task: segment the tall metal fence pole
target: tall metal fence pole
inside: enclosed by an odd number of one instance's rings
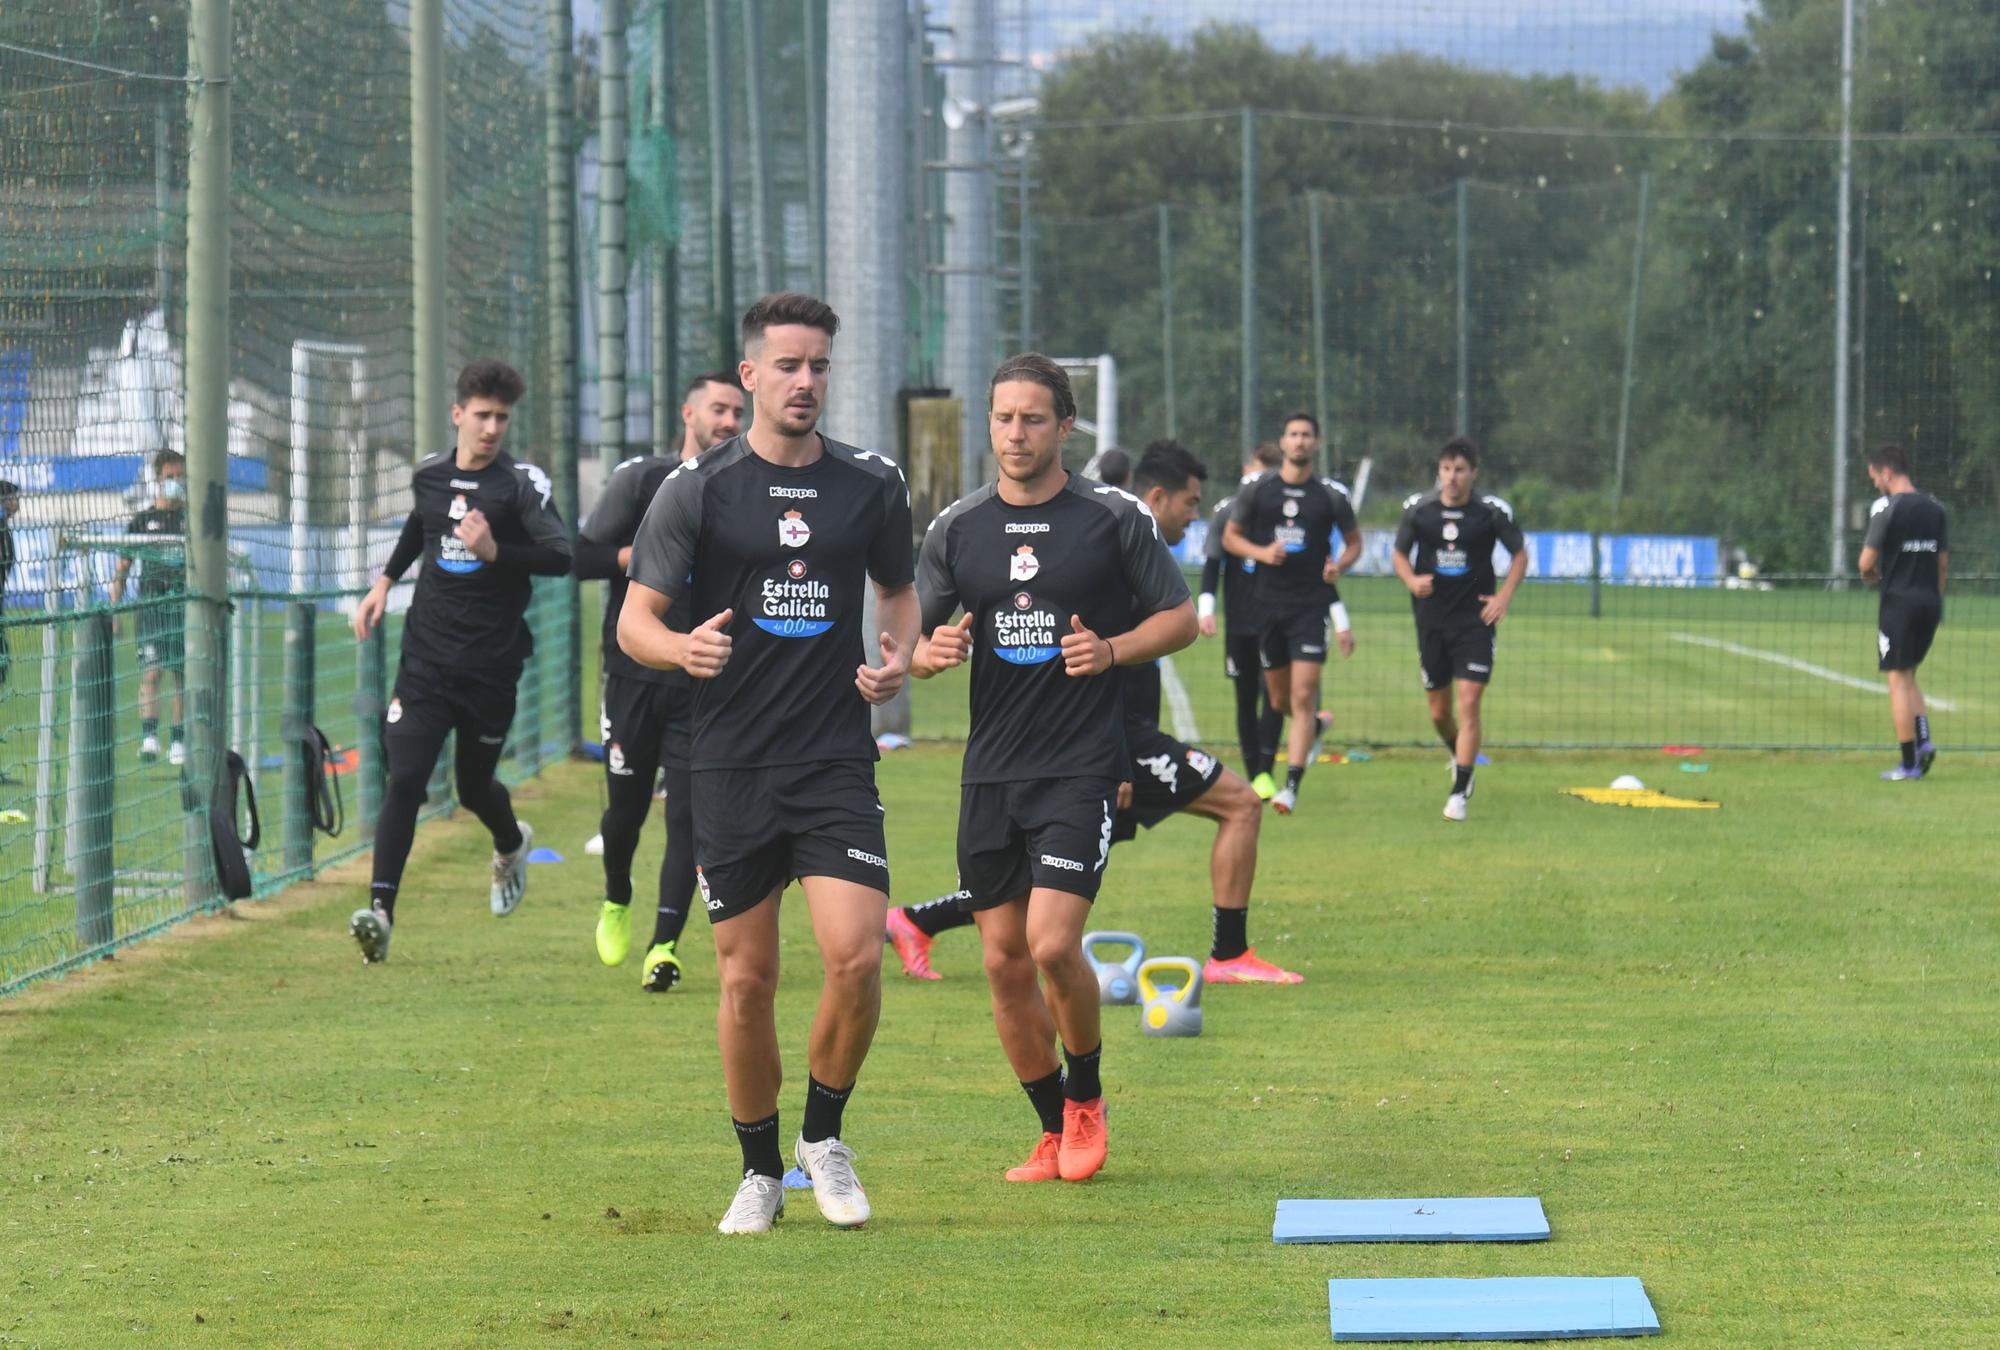
[[[72,667],[73,712],[80,751],[71,761],[81,777],[81,790],[72,796],[79,809],[68,825],[75,836],[76,934],[78,948],[87,951],[109,944],[115,937],[115,900],[114,827],[116,771],[115,758],[116,730],[111,617],[100,611],[87,617],[78,628]]]
[[[228,689],[223,626],[228,584],[227,549],[228,509],[227,482],[230,252],[229,247],[230,110],[232,15],[230,0],[195,0],[190,13],[190,64],[196,78],[190,98],[186,352],[186,472],[188,499],[187,602],[184,608],[187,709],[191,735],[187,834],[193,839],[221,762],[228,723]],[[205,903],[210,890],[209,872],[198,849],[187,848],[185,886],[189,903]]]
[[[660,239],[650,250],[652,369],[651,374],[652,444],[655,455],[673,455],[683,432],[678,416],[677,346],[679,326],[678,301],[678,251],[675,244]],[[655,35],[651,56],[649,127],[657,143],[673,135],[677,66],[671,0],[654,0]]]
[[[750,156],[751,222],[754,272],[758,294],[768,294],[779,288],[781,274],[778,264],[778,236],[772,217],[771,150],[766,114],[764,85],[765,61],[760,0],[742,0],[743,56],[747,138]]]
[[[705,14],[709,148],[708,189],[712,322],[715,342],[714,363],[717,368],[733,368],[738,357],[732,212],[732,174],[730,148],[725,0],[707,0]]]
[[[623,456],[625,448],[627,299],[626,215],[628,138],[628,45],[626,0],[600,0],[597,215],[598,252],[597,329],[599,455],[606,472]]]
[[[1307,194],[1313,357],[1315,415],[1318,420],[1322,442],[1330,446],[1338,443],[1329,429],[1327,393],[1325,320],[1320,198],[1317,191],[1309,190]]]
[[[1616,442],[1614,478],[1610,504],[1613,527],[1618,526],[1617,517],[1621,506],[1625,480],[1636,349],[1641,308],[1648,218],[1652,176],[1650,172],[1641,172],[1639,179],[1632,282],[1628,311],[1619,418]]]
[[[814,294],[824,295],[826,286],[825,145],[825,61],[826,23],[825,0],[803,0],[803,36],[805,96],[806,219],[810,283]]]
[[[284,710],[281,720],[283,869],[288,873],[309,872],[313,861],[312,789],[318,775],[301,752],[300,742],[311,735],[315,720],[316,685],[315,634],[318,606],[310,600],[285,606],[284,659]],[[367,652],[356,651],[357,663],[365,665]],[[362,717],[362,738],[366,744],[368,721]],[[357,680],[357,692],[364,684]]]
[[[1850,324],[1852,277],[1852,127],[1855,0],[1843,0],[1840,81],[1841,114],[1836,238],[1830,548],[1829,571],[1838,577],[1847,570],[1847,499],[1849,412]]]
[[[947,228],[945,243],[945,382],[961,400],[961,481],[967,485],[981,481],[989,448],[982,397],[993,367],[994,204],[990,107],[993,98],[994,0],[952,0],[950,7],[951,53],[945,72],[948,141],[944,185]]]
[[[1157,208],[1157,225],[1161,287],[1164,410],[1167,436],[1171,439],[1178,435],[1174,338],[1174,300],[1170,206],[1161,202]]]
[[[575,296],[576,200],[574,187],[572,9],[570,0],[547,0],[546,25],[547,66],[545,72],[546,257],[545,285],[549,384],[544,403],[548,413],[546,449],[554,472],[557,501],[573,528],[580,516],[576,405],[576,325]],[[567,670],[581,670],[582,630],[579,587],[573,575],[560,581],[566,596],[563,639]],[[579,680],[564,680],[564,741],[574,743],[581,734],[582,696]]]
[[[412,243],[415,448],[417,458],[448,423],[445,406],[447,343],[445,298],[446,180],[443,51],[443,0],[410,0],[411,90]]]
[[[1469,376],[1469,339],[1470,317],[1469,292],[1469,180],[1460,177],[1456,185],[1456,322],[1457,352],[1454,427],[1458,435],[1470,433]]]
[[[1256,110],[1245,106],[1241,111],[1241,208],[1240,313],[1241,335],[1240,396],[1240,445],[1254,445],[1257,440],[1259,390],[1258,386],[1259,353],[1257,339],[1256,217],[1257,207],[1257,133]]]

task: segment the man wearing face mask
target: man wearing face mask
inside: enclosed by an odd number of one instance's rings
[[[141,666],[140,701],[142,737],[138,754],[141,762],[155,763],[160,755],[158,701],[162,670],[171,670],[174,680],[169,762],[177,767],[185,761],[184,708],[185,651],[182,611],[176,606],[157,604],[139,610],[135,626]],[[141,601],[182,593],[185,583],[184,541],[186,533],[184,456],[166,449],[156,452],[153,463],[156,488],[154,505],[135,514],[126,528],[128,535],[160,538],[163,547],[147,549],[140,559],[136,595]],[[113,606],[122,601],[136,557],[130,551],[118,561],[109,595]]]

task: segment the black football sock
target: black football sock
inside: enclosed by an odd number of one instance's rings
[[[176,721],[171,728],[171,741],[174,743],[184,743],[185,739],[184,724]]]
[[[1211,958],[1218,961],[1229,961],[1241,956],[1248,950],[1247,935],[1247,909],[1230,909],[1215,907],[1213,911],[1213,936]]]
[[[843,1089],[830,1088],[809,1074],[807,1096],[801,1134],[805,1142],[812,1143],[839,1136],[844,1108],[853,1091],[853,1085]]]
[[[1044,1132],[1060,1134],[1063,1126],[1063,1075],[1060,1069],[1036,1080],[1022,1082],[1022,1086],[1038,1116]]]
[[[1916,738],[1919,743],[1925,743],[1931,740],[1930,726],[1927,714],[1918,714],[1916,718]]]
[[[1286,789],[1295,792],[1301,784],[1305,771],[1305,766],[1294,764],[1288,767],[1285,782]]]
[[[1917,742],[1913,740],[1906,740],[1899,743],[1902,767],[1906,770],[1913,770],[1916,766],[1916,752]]]
[[[147,737],[156,737],[158,730],[158,720],[156,716],[151,718],[142,718],[141,724],[142,736]]]
[[[1084,1054],[1073,1054],[1065,1048],[1064,1055],[1067,1067],[1064,1084],[1065,1100],[1076,1102],[1086,1102],[1102,1097],[1100,1070],[1102,1046],[1100,1041],[1099,1046]]]
[[[922,904],[904,907],[905,915],[919,931],[933,938],[946,931],[975,923],[974,915],[960,905],[961,892],[954,892]]]
[[[1454,768],[1454,781],[1453,794],[1465,796],[1471,795],[1474,767],[1455,763]]]
[[[399,884],[391,881],[376,881],[371,884],[371,908],[382,913],[393,926],[394,912]]]
[[[745,1171],[780,1179],[784,1173],[779,1144],[778,1114],[774,1111],[770,1116],[755,1122],[732,1121],[741,1148]]]
[[[1275,768],[1275,760],[1284,724],[1284,715],[1268,706],[1259,718],[1259,743],[1260,771],[1268,773]]]

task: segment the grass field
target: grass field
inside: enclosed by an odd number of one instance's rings
[[[724,1240],[712,1232],[738,1166],[713,1047],[714,967],[697,917],[686,984],[664,998],[639,993],[636,969],[604,970],[589,947],[600,876],[581,850],[600,800],[593,769],[564,765],[519,792],[523,813],[569,861],[536,869],[526,904],[506,922],[486,915],[483,832],[463,815],[422,830],[390,964],[364,970],[344,932],[366,874],[354,867],[226,918],[204,919],[83,973],[0,1002],[1,1344],[228,1343],[468,1345],[545,1340],[839,1344],[1313,1343],[1325,1340],[1329,1275],[1638,1274],[1676,1342],[1707,1345],[1986,1345],[2000,1339],[1995,1016],[1989,761],[1961,756],[1910,788],[1875,782],[1880,757],[1718,755],[1698,779],[1660,755],[1496,755],[1464,827],[1438,820],[1444,774],[1429,751],[1316,770],[1300,816],[1267,822],[1251,935],[1309,981],[1297,989],[1215,988],[1200,1040],[1149,1040],[1130,1009],[1106,1016],[1112,1162],[1087,1186],[1009,1187],[998,1176],[1032,1142],[1033,1119],[994,1042],[974,940],[960,932],[939,940],[937,985],[888,978],[882,1029],[847,1118],[878,1217],[860,1233],[831,1231],[800,1192],[771,1238]],[[1554,1224],[1551,1243],[1492,1247],[1274,1247],[1268,1233],[1279,1196],[1540,1194]],[[1179,819],[1113,854],[1100,922],[1141,931],[1157,953],[1204,950],[1206,829]],[[928,747],[892,756],[880,770],[899,900],[921,900],[951,885],[957,753]],[[784,1129],[796,1127],[817,962],[796,893],[786,907]],[[1715,813],[1589,807],[1557,792],[1626,771],[1723,802]]]

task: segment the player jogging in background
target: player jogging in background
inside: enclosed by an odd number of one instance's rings
[[[1127,493],[1064,471],[1059,453],[1076,417],[1073,393],[1060,366],[1031,352],[1003,362],[989,386],[989,426],[1000,479],[952,503],[930,524],[917,573],[926,637],[919,642],[911,670],[925,679],[971,660],[970,725],[963,766],[957,858],[964,905],[976,913],[1000,1044],[1039,1117],[1041,1133],[1026,1162],[1006,1173],[1008,1181],[1084,1180],[1102,1168],[1107,1154],[1098,987],[1079,943],[1111,849],[1119,784],[1129,771],[1119,666],[1152,661],[1193,641],[1197,626],[1184,578],[1144,506]]]
[[[1210,861],[1213,907],[1213,944],[1203,977],[1209,983],[1300,983],[1303,977],[1258,958],[1247,941],[1247,910],[1256,864],[1262,804],[1247,782],[1206,753],[1169,737],[1160,727],[1161,671],[1157,661],[1122,666],[1129,793],[1114,819],[1113,844],[1127,840],[1178,812],[1204,817],[1218,825]],[[1132,490],[1151,512],[1165,544],[1175,547],[1200,509],[1201,485],[1207,470],[1186,448],[1171,440],[1151,443],[1133,468]],[[922,907],[890,910],[890,933],[907,975],[937,979],[927,960],[931,936],[970,919],[956,893]]]
[[[1339,603],[1337,579],[1359,559],[1363,543],[1346,486],[1315,472],[1320,430],[1312,414],[1297,411],[1286,418],[1279,444],[1283,459],[1279,469],[1243,486],[1236,495],[1224,535],[1225,552],[1257,564],[1256,592],[1261,660],[1273,709],[1291,717],[1286,783],[1270,800],[1274,809],[1287,816],[1295,810],[1302,781],[1331,722],[1320,714],[1321,681],[1327,654],[1331,608]],[[1342,655],[1351,655],[1354,639],[1343,621],[1338,634]],[[1339,556],[1332,556],[1330,538],[1336,529],[1344,542]]]
[[[180,608],[155,604],[140,610],[134,622],[142,672],[140,685],[141,739],[138,756],[142,762],[156,762],[159,756],[158,702],[162,671],[170,671],[174,681],[169,763],[180,766],[185,760],[184,705],[185,662],[184,617]],[[184,456],[170,449],[154,454],[155,498],[152,506],[136,514],[127,525],[128,535],[158,537],[167,541],[165,548],[140,560],[137,596],[145,600],[179,594],[185,586],[186,493]],[[122,600],[134,556],[127,552],[119,560],[109,589],[113,606]]]
[[[729,1105],[743,1160],[743,1179],[718,1228],[725,1233],[767,1233],[784,1209],[777,1100],[782,1070],[773,1004],[779,975],[779,899],[791,880],[801,880],[824,973],[809,1045],[805,1111],[794,1153],[824,1217],[842,1228],[864,1224],[872,1213],[841,1132],[843,1113],[879,1021],[883,937],[889,877],[869,709],[902,689],[918,631],[909,494],[898,466],[879,454],[836,443],[817,432],[839,318],[821,300],[795,292],[760,299],[743,317],[741,379],[756,408],[751,428],[669,473],[635,537],[618,637],[625,652],[645,667],[683,669],[694,679],[691,790],[698,886],[714,931],[720,991],[718,1034]],[[882,666],[865,665],[862,598],[871,577],[877,591]],[[663,620],[673,607],[686,607],[691,631],[675,633]]]
[[[457,799],[475,813],[494,839],[488,904],[495,917],[511,914],[523,897],[533,830],[514,816],[510,794],[494,775],[515,710],[517,680],[534,644],[525,616],[535,576],[563,576],[571,569],[571,547],[544,470],[512,459],[500,446],[526,383],[512,367],[486,358],[469,363],[458,375],[454,407],[455,448],[419,462],[412,476],[413,507],[383,571],[355,608],[354,633],[363,641],[384,616],[390,588],[419,557],[424,562],[403,628],[400,662],[382,729],[388,780],[377,823],[369,906],[354,913],[349,927],[367,964],[388,956],[400,885],[426,788],[448,733],[457,732],[454,759]]]
[[[1433,726],[1452,754],[1453,785],[1442,812],[1447,820],[1464,821],[1482,736],[1481,703],[1495,660],[1498,627],[1527,570],[1525,541],[1506,501],[1492,495],[1474,495],[1480,451],[1473,439],[1459,435],[1444,443],[1438,454],[1438,487],[1406,498],[1392,561],[1397,575],[1411,592],[1422,676]],[[1505,546],[1512,554],[1505,580],[1496,588],[1492,560],[1495,543]]]
[[[1885,673],[1890,695],[1892,720],[1900,751],[1900,764],[1880,774],[1884,781],[1917,781],[1929,773],[1936,756],[1925,702],[1917,681],[1917,669],[1927,655],[1942,617],[1948,569],[1948,540],[1945,510],[1935,498],[1916,489],[1910,477],[1910,458],[1903,446],[1881,445],[1866,455],[1870,481],[1882,495],[1874,504],[1857,567],[1863,580],[1880,586],[1878,621],[1879,668]]]
[[[1216,595],[1220,587],[1226,676],[1234,693],[1238,740],[1248,780],[1260,799],[1268,802],[1278,791],[1272,775],[1278,738],[1283,729],[1283,714],[1272,708],[1261,664],[1258,621],[1255,610],[1256,562],[1227,555],[1222,544],[1235,497],[1233,493],[1219,501],[1211,514],[1204,549],[1204,563],[1197,603],[1198,624],[1202,637],[1216,635]],[[1244,462],[1239,491],[1262,473],[1276,469],[1283,459],[1276,442],[1263,442],[1253,449]]]
[[[680,412],[685,431],[677,458],[649,455],[629,459],[615,469],[579,534],[575,558],[578,578],[608,580],[601,641],[603,681],[600,721],[605,759],[607,805],[600,822],[605,891],[595,933],[595,948],[604,965],[621,966],[630,950],[631,862],[652,801],[655,778],[664,769],[666,843],[661,863],[653,936],[642,965],[642,989],[665,993],[677,983],[682,972],[677,947],[696,888],[689,772],[691,681],[684,671],[655,669],[631,660],[617,645],[617,623],[628,585],[626,573],[639,524],[669,471],[739,433],[746,403],[734,371],[699,374],[687,387]],[[687,632],[685,606],[669,610],[668,625]]]

